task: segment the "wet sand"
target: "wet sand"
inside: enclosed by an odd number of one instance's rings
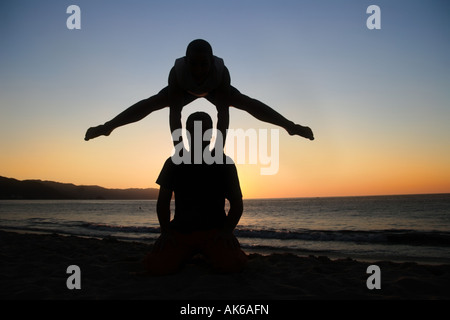
[[[178,273],[173,275],[156,277],[143,274],[142,259],[151,246],[143,243],[118,241],[114,239],[98,239],[69,236],[28,234],[0,231],[0,298],[4,300],[30,299],[63,300],[77,299],[90,300],[110,300],[108,299],[189,301],[202,300],[242,300],[263,301],[274,300],[361,299],[406,300],[450,299],[450,265],[430,265],[411,263],[395,263],[387,261],[365,262],[348,259],[332,260],[326,257],[309,256],[301,257],[290,254],[249,254],[249,263],[242,273],[225,275],[214,273],[202,259],[194,259]],[[381,289],[368,289],[366,282],[371,275],[367,273],[368,266],[375,264],[381,269]],[[80,289],[68,289],[66,280],[73,275],[67,272],[67,268],[73,264],[80,268]]]

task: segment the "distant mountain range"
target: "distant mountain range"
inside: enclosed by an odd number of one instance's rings
[[[117,200],[140,200],[157,199],[158,193],[158,189],[153,188],[141,189],[134,188],[128,189],[109,189],[98,186],[78,186],[73,184],[36,180],[24,180],[22,181],[10,178],[0,177],[0,199],[43,199],[47,200],[94,199]]]

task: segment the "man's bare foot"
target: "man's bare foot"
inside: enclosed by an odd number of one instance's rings
[[[288,131],[289,134],[292,135],[297,135],[301,136],[310,140],[314,140],[314,136],[312,130],[308,127],[302,126],[298,124],[294,124]]]
[[[109,129],[106,125],[100,125],[98,126],[89,128],[86,133],[85,137],[85,141],[96,138],[97,137],[102,135],[109,136],[112,131],[113,130]]]

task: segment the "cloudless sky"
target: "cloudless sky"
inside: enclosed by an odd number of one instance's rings
[[[231,74],[232,84],[242,92],[267,104],[292,121],[312,127],[316,138],[313,142],[297,136],[289,136],[283,128],[279,133],[279,169],[276,175],[260,175],[263,163],[237,165],[244,198],[259,198],[363,195],[450,192],[450,5],[448,1],[365,0],[275,1],[171,1],[104,1],[43,1],[6,0],[0,3],[0,175],[20,179],[41,179],[85,185],[99,185],[110,188],[157,187],[155,181],[172,148],[167,108],[152,114],[140,122],[116,129],[109,137],[101,137],[87,142],[83,140],[86,128],[104,123],[134,103],[156,93],[167,85],[168,74],[176,58],[184,56],[187,44],[194,39],[203,38],[210,42],[216,55],[223,58]],[[258,121],[247,113],[231,108],[230,128],[255,129],[279,129],[272,125]],[[81,8],[81,30],[68,30],[66,8],[73,3]],[[368,30],[366,8],[373,3],[381,8],[381,30]],[[215,117],[215,108],[203,98],[184,108],[183,117],[195,110],[205,110]]]

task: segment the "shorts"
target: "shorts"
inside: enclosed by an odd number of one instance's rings
[[[155,275],[165,275],[175,273],[192,257],[197,254],[202,254],[217,272],[226,273],[240,272],[245,267],[248,257],[241,249],[236,237],[235,240],[236,246],[231,247],[220,241],[215,241],[216,237],[219,233],[218,229],[203,231],[198,231],[190,233],[181,233],[173,230],[173,242],[166,242],[162,248],[154,246],[144,259],[144,265],[148,273]]]

